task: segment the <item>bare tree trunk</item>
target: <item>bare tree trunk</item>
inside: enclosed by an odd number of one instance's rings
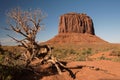
[[[33,60],[34,59],[36,58],[40,64],[44,64],[44,62],[50,63],[54,65],[55,65],[56,68],[59,74],[62,74],[62,71],[60,67],[62,67],[68,71],[73,74],[72,71],[67,68],[54,57],[52,56],[51,47],[50,47],[47,45],[41,45],[36,42],[36,37],[37,33],[41,30],[41,26],[40,24],[42,20],[45,16],[44,15],[41,11],[42,10],[27,11],[23,11],[19,8],[14,8],[16,9],[12,9],[9,13],[8,11],[8,17],[11,18],[7,21],[9,21],[10,30],[11,30],[21,35],[24,38],[21,40],[19,40],[9,35],[7,35],[17,42],[21,44],[21,46],[25,48],[27,51],[28,52],[24,53],[23,54],[25,58],[26,63],[26,67],[29,67]],[[46,49],[46,52],[42,53],[40,51],[41,47],[42,48]]]

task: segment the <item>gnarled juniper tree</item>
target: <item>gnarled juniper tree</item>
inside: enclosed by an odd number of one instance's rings
[[[13,37],[9,35],[7,35],[16,41],[21,44],[21,46],[25,48],[27,50],[27,54],[24,54],[25,57],[27,61],[27,65],[30,64],[31,60],[38,54],[40,47],[40,46],[36,41],[36,36],[38,32],[42,29],[42,25],[41,22],[46,16],[40,9],[32,10],[30,10],[24,11],[19,8],[13,8],[15,9],[11,9],[7,14],[8,18],[8,23],[10,27],[10,31],[11,30],[21,35],[23,39],[19,40],[14,37]]]
[[[38,9],[36,10],[24,11],[19,8],[15,8],[11,10],[7,13],[8,19],[8,23],[10,27],[10,31],[11,30],[19,34],[23,37],[23,39],[19,40],[14,37],[13,37],[9,35],[8,36],[12,38],[14,40],[21,44],[21,46],[25,48],[27,51],[28,52],[24,54],[24,55],[26,59],[26,67],[28,67],[30,63],[31,63],[34,58],[36,58],[40,59],[36,56],[38,55],[41,48],[46,48],[47,51],[45,56],[41,56],[42,58],[43,59],[38,61],[41,61],[38,63],[42,63],[44,61],[48,62],[46,63],[51,63],[56,67],[59,74],[61,74],[61,66],[64,70],[65,69],[69,72],[72,77],[74,76],[74,75],[70,69],[69,69],[65,66],[59,61],[54,57],[51,54],[51,49],[48,45],[44,45],[42,46],[36,42],[36,36],[38,32],[42,29],[41,21],[46,17],[46,15],[42,13],[42,11]]]

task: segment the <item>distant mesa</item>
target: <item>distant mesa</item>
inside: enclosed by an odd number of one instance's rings
[[[88,14],[81,13],[69,12],[71,13],[64,14],[60,16],[58,31],[58,34],[53,38],[47,41],[47,43],[52,44],[63,44],[67,43],[70,44],[74,44],[89,43],[107,43],[107,42],[101,39],[95,35],[95,32],[93,23],[92,19],[88,16],[86,15]]]
[[[61,16],[60,15],[59,28],[59,33],[86,33],[90,34],[95,35],[93,23],[92,19],[90,17],[83,13],[81,14],[72,12],[70,13],[65,14]]]

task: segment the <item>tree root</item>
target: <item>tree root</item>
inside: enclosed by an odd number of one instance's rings
[[[52,58],[48,60],[47,61],[45,64],[49,64],[48,65],[47,69],[49,66],[49,68],[53,66],[54,67],[56,67],[56,69],[59,75],[62,75],[63,70],[64,70],[68,71],[70,76],[74,79],[76,79],[76,75],[78,72],[73,73],[72,70],[73,69],[81,69],[86,67],[93,70],[98,71],[102,71],[107,74],[109,74],[115,76],[117,75],[110,73],[106,70],[93,66],[84,65],[80,65],[72,67],[66,66],[67,62],[63,62],[59,61],[55,58]],[[39,72],[35,71],[33,70],[35,69],[30,69],[33,71],[35,72],[33,73],[39,74]],[[37,66],[43,65],[43,63],[38,65]]]

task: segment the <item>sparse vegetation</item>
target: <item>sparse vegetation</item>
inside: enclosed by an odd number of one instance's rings
[[[61,48],[57,48],[53,50],[53,55],[60,59],[63,59],[67,57],[68,56],[69,57],[71,55],[75,55],[79,53],[76,51],[77,50],[66,48],[68,49],[63,48],[65,49]]]
[[[114,44],[83,44],[81,45],[72,45],[66,46],[68,45],[60,46],[55,46],[55,49],[53,51],[54,56],[55,56],[59,59],[64,60],[79,61],[84,61],[89,60],[89,56],[93,55],[97,53],[109,51],[111,51],[110,55],[112,56],[112,55],[116,56],[114,55],[118,56],[119,55],[120,45]],[[100,56],[100,57],[96,59],[99,60],[113,60],[109,58],[107,58],[103,55],[104,56]]]
[[[111,56],[116,56],[120,57],[120,50],[115,50],[111,51],[110,57]]]
[[[84,55],[79,55],[76,59],[76,61],[86,61],[86,56]]]
[[[23,40],[19,40],[9,35],[7,35],[17,42],[21,44],[18,48],[18,46],[2,46],[0,43],[0,80],[16,80],[19,74],[19,78],[20,76],[21,75],[26,73],[24,72],[31,71],[31,73],[36,73],[33,68],[37,66],[38,65],[48,64],[46,63],[50,62],[52,65],[52,67],[49,68],[53,68],[53,65],[54,65],[58,71],[59,74],[61,74],[61,69],[63,69],[67,70],[70,74],[71,75],[75,77],[71,70],[69,69],[60,62],[59,60],[80,61],[87,61],[89,57],[90,56],[95,54],[101,52],[112,50],[110,56],[114,56],[118,58],[116,58],[110,59],[112,58],[108,58],[103,55],[97,58],[96,60],[109,60],[113,61],[120,62],[120,45],[108,44],[87,44],[75,45],[71,45],[55,46],[54,50],[52,52],[54,54],[51,54],[51,49],[52,48],[47,45],[42,45],[42,46],[38,43],[36,42],[36,38],[37,34],[42,27],[41,27],[40,23],[44,16],[41,15],[41,11],[37,10],[37,12],[35,9],[35,12],[23,11],[19,8],[15,9],[13,9],[8,13],[9,19],[10,17],[9,23],[8,23],[11,28],[8,30],[11,30],[21,35],[22,35]],[[30,65],[34,60],[38,60],[39,62],[39,64],[37,63],[34,67]],[[45,54],[41,54],[40,49],[45,47],[47,49],[46,52],[42,52]],[[25,58],[21,58],[21,56],[23,57]],[[22,46],[23,48],[19,47]],[[48,54],[49,52],[50,54]],[[47,54],[47,58],[46,56]],[[23,55],[25,56],[22,56]]]
[[[112,59],[113,60],[111,61],[120,62],[120,57],[119,57]]]
[[[107,58],[103,55],[99,57],[95,60],[113,60],[111,58]]]
[[[97,60],[109,60],[117,62],[120,62],[119,51],[120,50],[119,47],[120,45],[114,45],[114,43],[111,47],[111,44],[107,44],[109,45],[103,45],[104,47],[103,49],[102,46],[93,45],[89,46],[88,44],[88,46],[84,45],[83,47],[83,45],[77,46],[69,46],[65,47],[67,46],[60,47],[62,46],[58,46],[54,48],[52,53],[54,53],[52,54],[58,58],[58,59],[63,60],[78,61],[85,61],[87,57],[88,57],[95,54],[95,52],[102,52],[112,50],[110,54],[110,56],[115,56],[117,57],[112,59],[108,58],[107,58],[103,55],[96,59]],[[1,79],[0,80],[12,80],[14,78],[14,74],[12,73],[17,73],[21,74],[25,73],[23,71],[23,67],[22,69],[19,65],[18,67],[18,63],[20,65],[22,63],[24,63],[20,61],[18,57],[17,59],[15,58],[19,56],[20,53],[19,53],[20,48],[16,46],[1,46],[0,51],[0,73],[1,71],[0,76]],[[11,62],[4,62],[5,56],[7,57],[11,57],[9,58]],[[7,69],[3,67],[5,67],[6,64],[7,66],[6,65]],[[14,54],[14,56],[12,55],[10,54]],[[23,47],[22,49],[24,50]],[[12,52],[9,51],[11,50]]]
[[[21,40],[17,39],[16,38],[11,36],[12,35],[7,35],[17,42],[21,44],[19,45],[24,48],[27,52],[26,54],[25,51],[21,48],[17,49],[17,47],[11,48],[12,47],[7,48],[9,47],[3,47],[8,49],[5,50],[1,48],[0,51],[1,49],[0,59],[1,63],[0,64],[2,72],[1,72],[0,76],[1,80],[10,80],[12,74],[17,73],[13,71],[15,70],[16,71],[17,69],[22,67],[22,69],[27,68],[29,69],[29,65],[34,58],[39,54],[40,46],[36,41],[36,37],[37,33],[41,30],[41,24],[42,26],[41,22],[45,16],[46,15],[42,13],[41,10],[37,9],[32,11],[33,10],[30,10],[24,11],[19,8],[13,8],[15,9],[11,9],[7,14],[8,20],[8,25],[11,27],[6,29],[7,30],[9,30],[19,34],[22,38]],[[3,70],[4,66],[8,68],[8,70],[3,72],[2,68]],[[23,60],[22,60],[19,58],[23,55],[24,56]],[[6,75],[8,76],[3,76]],[[12,69],[14,70],[11,70]]]

